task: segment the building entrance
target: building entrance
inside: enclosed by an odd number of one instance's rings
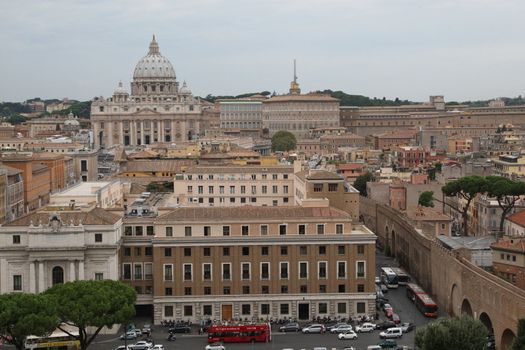
[[[309,314],[309,304],[307,303],[299,303],[298,306],[298,318],[301,320],[308,320],[310,319]]]

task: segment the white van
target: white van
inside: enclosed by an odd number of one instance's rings
[[[398,327],[388,328],[387,330],[380,333],[380,338],[385,339],[394,338],[398,338],[402,337],[403,333],[401,328]]]
[[[381,346],[377,345],[369,345],[367,348],[367,350],[382,350]]]

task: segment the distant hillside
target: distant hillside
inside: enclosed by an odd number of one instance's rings
[[[488,107],[489,103],[490,102],[494,100],[495,99],[491,99],[489,100],[485,100],[469,101],[459,102],[455,101],[447,102],[446,104],[451,106],[460,104],[465,105],[467,105],[473,107]],[[520,95],[517,97],[512,98],[506,97],[501,97],[501,101],[502,99],[504,101],[506,106],[525,105],[525,98]]]
[[[395,106],[411,104],[416,103],[406,100],[400,100],[398,97],[394,100],[389,100],[384,97],[380,99],[375,97],[371,98],[365,96],[359,95],[351,95],[346,93],[342,91],[334,91],[327,89],[319,92],[332,95],[331,96],[340,100],[340,105],[343,106]]]

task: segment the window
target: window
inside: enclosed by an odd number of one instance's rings
[[[326,303],[323,302],[318,304],[318,313],[321,314],[326,314],[328,312],[328,308],[327,303]]]
[[[211,287],[206,286],[206,287],[203,288],[203,294],[206,295],[211,295]]]
[[[307,285],[300,285],[300,293],[307,293]]]
[[[319,279],[323,279],[327,278],[327,262],[325,261],[322,261],[318,262],[318,277]]]
[[[166,287],[165,290],[165,295],[167,296],[171,296],[173,293],[173,291],[171,287]]]
[[[268,235],[268,225],[261,225],[260,228],[260,234],[263,235]]]
[[[241,186],[240,189],[241,194],[245,194],[246,192],[246,186]]]
[[[280,279],[288,279],[288,262],[280,262]]]
[[[285,256],[288,255],[288,246],[282,246],[281,245],[280,250],[281,255]]]
[[[198,186],[198,194],[203,194],[203,186]]]
[[[123,264],[123,279],[128,280],[132,279],[131,278],[131,264]]]
[[[138,236],[142,236],[143,234],[143,227],[141,226],[136,226],[135,229],[135,235]]]
[[[318,249],[319,255],[326,255],[326,246],[319,246]]]
[[[363,284],[358,284],[357,287],[357,291],[358,293],[362,293],[365,292],[365,285]]]
[[[98,243],[102,242],[102,234],[100,233],[95,233],[95,242]]]
[[[306,231],[306,225],[302,224],[298,225],[298,234],[301,235],[305,235]]]
[[[81,172],[85,172],[88,171],[87,162],[87,160],[81,160]]]
[[[165,264],[164,267],[164,280],[167,281],[172,281],[173,279],[173,265],[171,264]]]
[[[229,256],[230,254],[230,248],[228,247],[223,247],[223,256]]]
[[[263,185],[262,188],[262,194],[267,194],[267,185]]]
[[[224,194],[224,186],[219,186],[219,192],[220,194]]]
[[[171,257],[172,255],[172,248],[164,248],[164,256],[167,257]]]
[[[245,256],[249,256],[250,252],[250,247],[244,246],[246,247],[242,247],[242,255]]]
[[[261,255],[264,256],[268,256],[269,254],[269,248],[268,246],[265,246],[261,247]]]
[[[359,245],[357,245],[357,254],[364,254],[365,250],[365,246],[361,244]]]
[[[142,265],[140,264],[134,264],[134,279],[137,280],[141,280],[142,278]]]
[[[165,230],[165,236],[168,237],[172,237],[173,235],[173,227],[166,227]]]
[[[343,224],[336,224],[336,234],[343,234]]]
[[[308,278],[308,263],[306,262],[299,262],[299,278]]]
[[[223,226],[222,228],[223,232],[223,236],[229,236],[230,234],[230,226]]]
[[[153,263],[144,263],[144,271],[145,279],[148,280],[152,280],[153,276]]]
[[[300,245],[299,250],[300,255],[307,255],[308,250],[307,248],[309,247],[305,246],[301,246]]]
[[[13,234],[12,239],[13,244],[20,244],[21,242],[21,236],[19,235],[14,235]],[[96,235],[98,234],[95,234],[95,242],[96,240]]]
[[[135,247],[134,251],[134,255],[137,256],[141,256],[141,247]]]
[[[183,309],[184,315],[184,316],[188,317],[186,316],[192,316],[193,314],[193,306],[191,305],[184,305]]]
[[[209,194],[213,194],[214,192],[214,186],[208,186],[208,192]]]
[[[235,186],[230,186],[230,194],[235,194]]]
[[[346,278],[346,262],[344,261],[338,261],[337,264],[337,277],[340,278]]]
[[[225,280],[231,280],[231,264],[229,263],[223,263],[222,266],[222,279]]]
[[[203,247],[203,256],[207,257],[211,256],[211,248],[209,247]]]
[[[230,295],[231,291],[230,287],[228,286],[224,287],[223,288],[223,294],[226,295]]]
[[[319,285],[319,293],[326,293],[326,285]]]
[[[242,225],[241,228],[241,234],[244,236],[249,235],[249,226],[245,225]]]
[[[251,313],[251,304],[242,304],[241,307],[241,314],[244,315],[250,315]]]
[[[347,309],[347,304],[345,303],[337,303],[337,313],[341,314],[345,314]]]
[[[13,275],[13,290],[16,291],[22,291],[22,275]]]
[[[208,263],[204,263],[203,266],[203,280],[207,280],[208,281],[212,279],[212,264]]]
[[[212,305],[203,305],[202,311],[203,315],[208,316],[212,316]]]
[[[357,271],[356,276],[358,278],[365,278],[365,261],[358,261],[356,262],[357,266],[356,271]]]
[[[278,201],[277,200],[273,200],[272,202],[272,206],[278,206]]]
[[[185,229],[185,236],[187,237],[191,237],[192,235],[192,227],[190,226],[186,226]]]
[[[340,255],[344,255],[345,253],[345,246],[343,245],[338,245],[338,254]]]
[[[191,257],[192,255],[192,248],[188,247],[185,247],[184,250],[184,256],[187,257]]]
[[[152,226],[147,226],[146,229],[146,234],[149,236],[153,236],[154,234],[154,227]]]
[[[317,234],[319,235],[323,235],[325,232],[325,228],[324,224],[317,224]]]
[[[132,234],[133,229],[132,226],[125,226],[124,232],[125,236],[131,236]]]
[[[184,290],[184,295],[192,295],[192,288],[190,287],[185,287]]]
[[[241,279],[244,280],[249,280],[251,277],[251,268],[250,263],[242,263],[241,266]]]
[[[250,294],[250,286],[242,286],[242,294]]]
[[[251,193],[252,195],[256,195],[257,194],[256,187],[257,186],[251,186]]]
[[[261,266],[260,277],[262,280],[268,280],[270,277],[270,263],[268,262],[261,262]]]
[[[332,184],[328,184],[328,191],[331,192],[337,192],[338,190],[338,184],[336,184],[330,183]]]
[[[286,194],[289,192],[289,189],[287,185],[284,185],[283,188],[283,193]]]
[[[183,267],[183,271],[184,279],[185,281],[189,281],[192,280],[192,264],[184,264]]]
[[[272,192],[273,194],[277,194],[278,192],[278,187],[277,185],[273,185],[272,188]]]
[[[261,304],[260,306],[261,314],[264,315],[269,315],[270,313],[270,304],[268,304],[264,303],[266,304]]]
[[[272,174],[272,178],[273,180],[277,180],[278,179],[278,175],[276,174]]]
[[[314,192],[322,192],[323,190],[323,184],[315,183],[313,187]]]
[[[164,307],[164,316],[167,317],[173,317],[173,306],[167,305],[165,306]]]
[[[366,307],[366,303],[362,302],[357,302],[356,305],[357,313],[365,313]]]
[[[282,235],[286,235],[287,231],[287,225],[283,224],[281,225],[279,225],[279,234]]]
[[[341,293],[345,293],[346,291],[346,285],[344,284],[339,284],[338,287],[338,292]]]
[[[283,315],[288,315],[289,313],[289,304],[285,303],[281,303],[280,306],[280,314]]]

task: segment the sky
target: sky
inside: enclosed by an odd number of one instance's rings
[[[0,0],[0,101],[23,101],[32,97],[87,100],[97,96],[110,96],[120,80],[128,89],[135,65],[147,52],[150,40],[155,33],[162,54],[170,60],[181,83],[185,80],[195,95],[232,95],[266,90],[285,94],[293,77],[293,58],[297,59],[297,76],[303,92],[328,89],[372,97],[426,101],[429,95],[444,95],[446,101],[489,99],[502,96],[513,97],[523,94],[525,78],[525,0],[183,0]]]

